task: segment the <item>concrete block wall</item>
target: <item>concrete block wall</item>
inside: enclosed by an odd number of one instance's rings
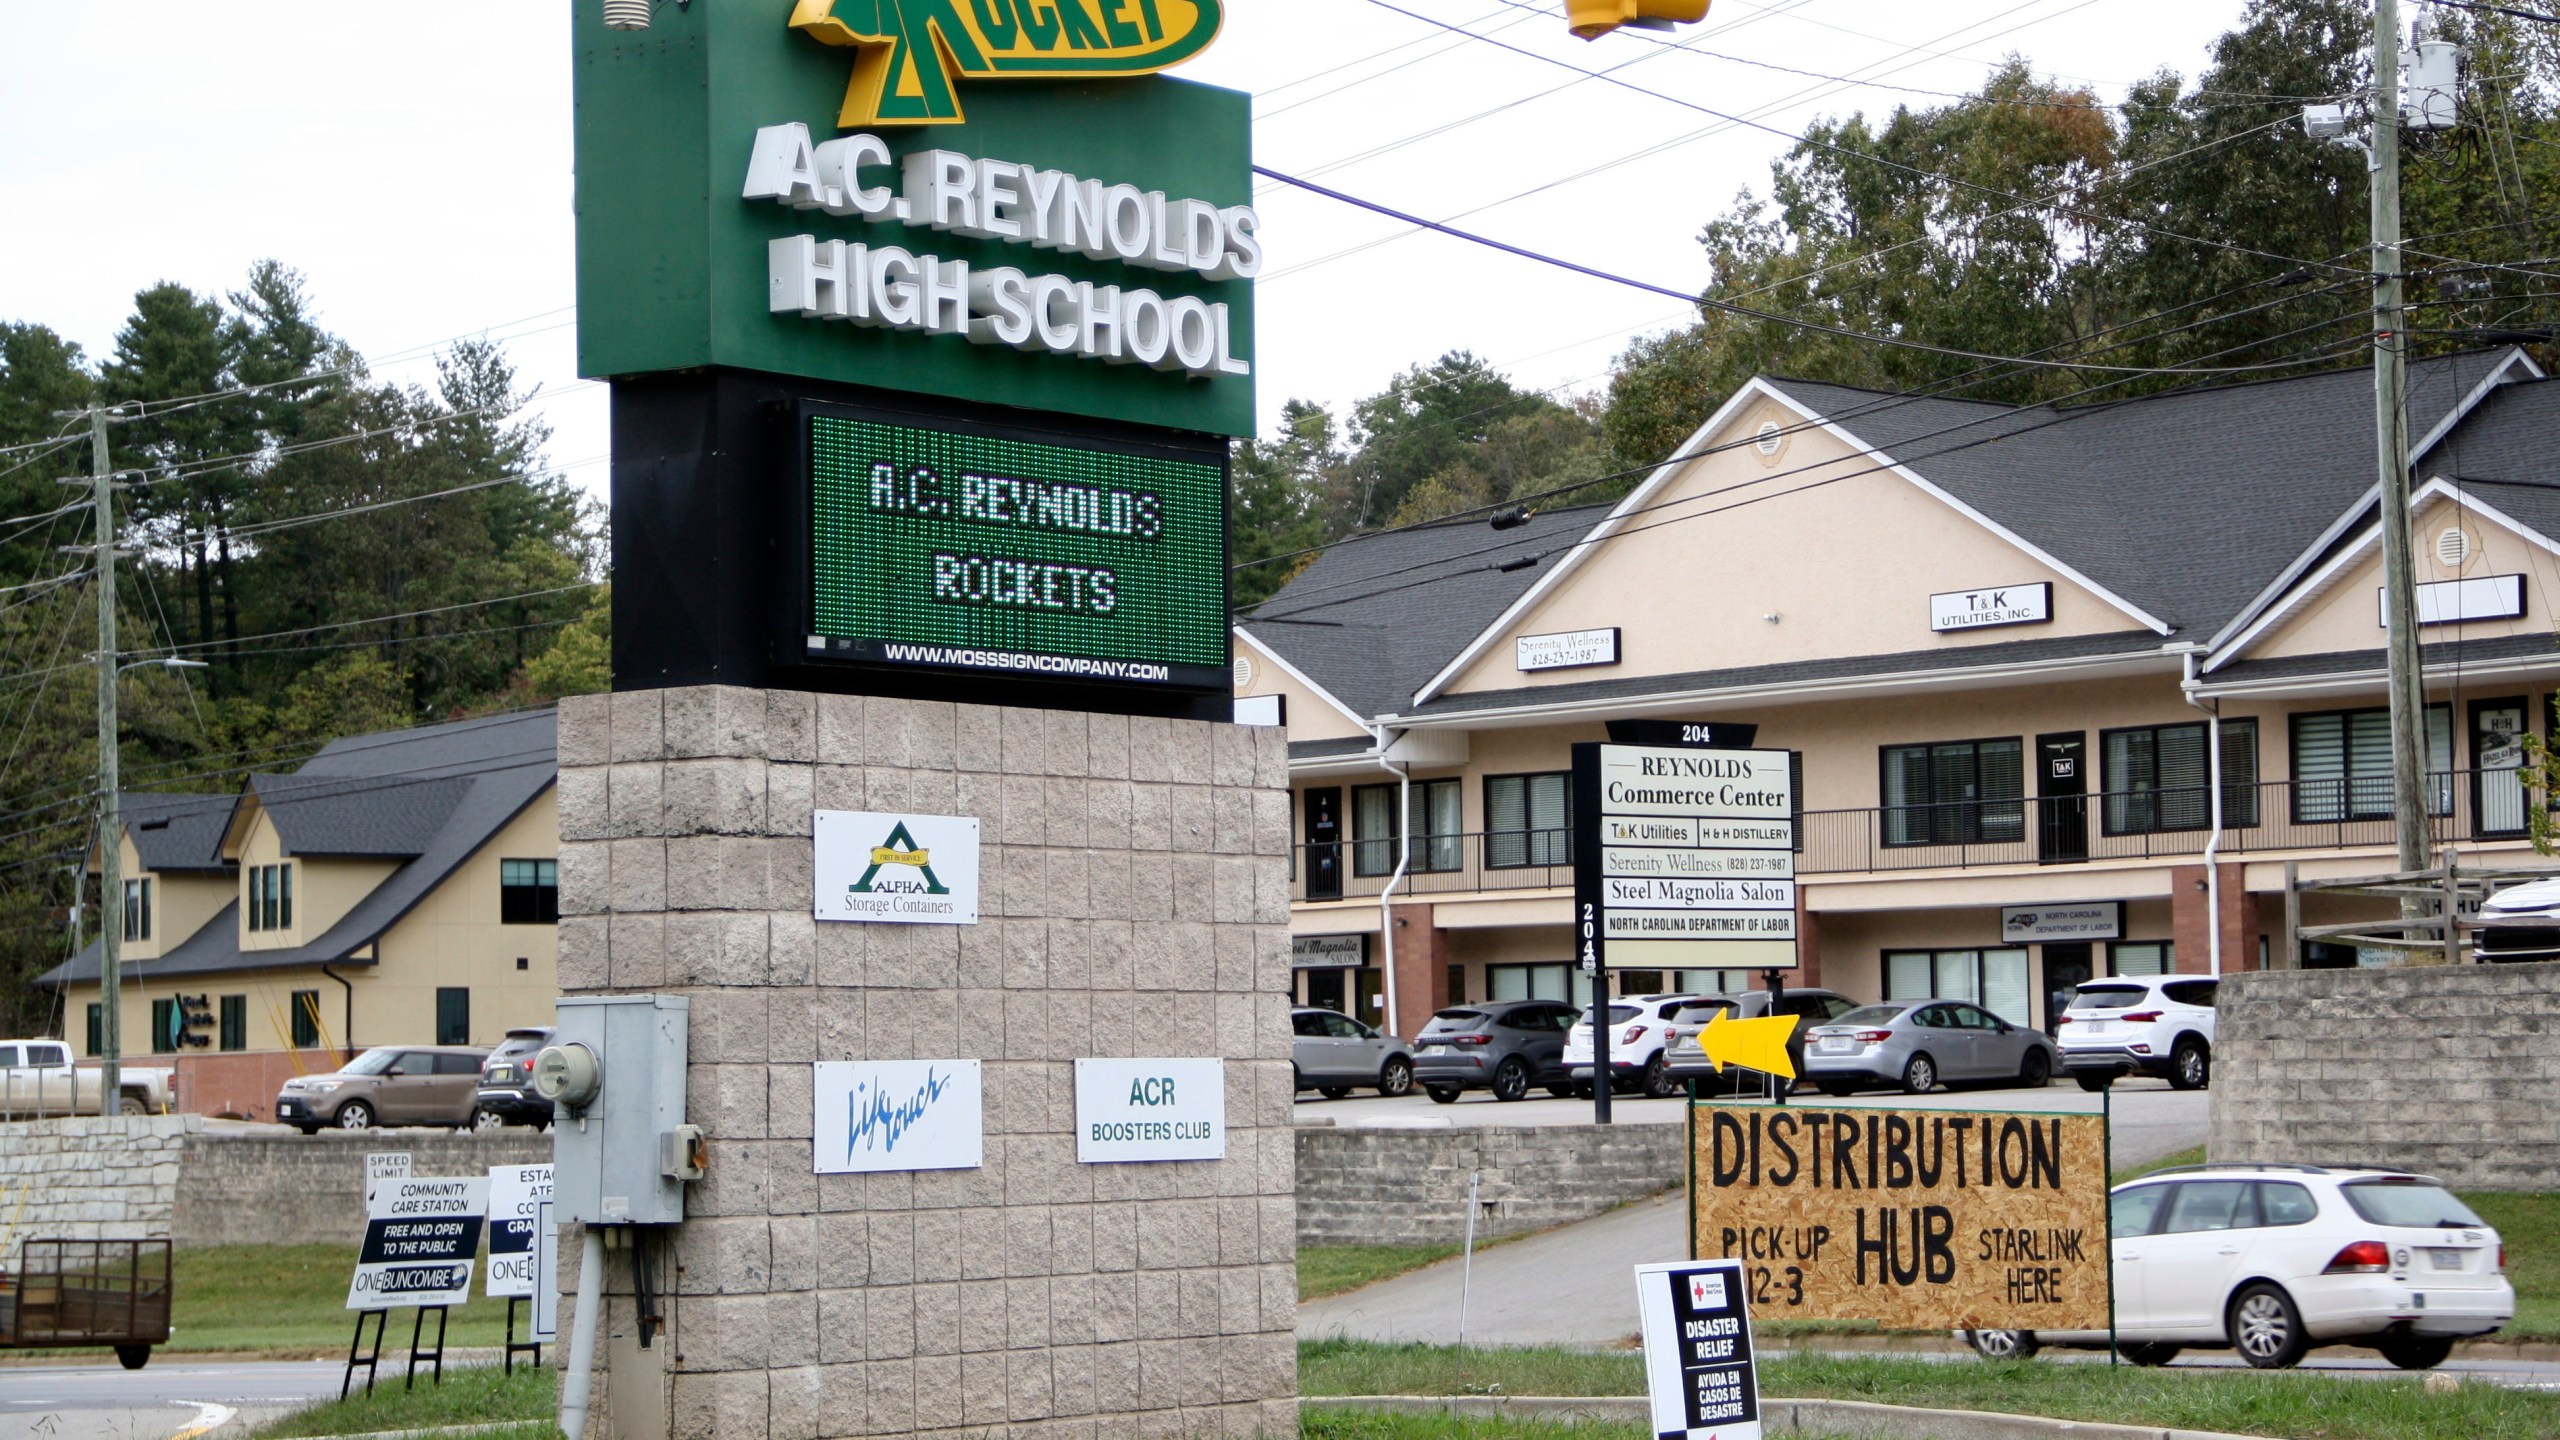
[[[548,1132],[511,1128],[482,1133],[407,1128],[348,1133],[325,1131],[309,1137],[287,1133],[206,1130],[189,1134],[179,1165],[171,1233],[181,1247],[249,1244],[360,1243],[365,1226],[364,1173],[368,1154],[397,1152],[412,1155],[412,1174],[423,1177],[484,1175],[492,1166],[548,1163],[553,1153]]]
[[[156,1239],[170,1237],[184,1146],[205,1126],[202,1116],[171,1115],[11,1122],[0,1126],[0,1245],[0,1265],[14,1264],[20,1246],[29,1237],[81,1239]]]
[[[2211,1159],[2394,1166],[2436,1175],[2460,1189],[2560,1191],[2560,975],[2560,963],[2251,973],[2227,978],[2218,994],[2217,1049],[2208,1143]]]
[[[690,1117],[710,1130],[712,1161],[674,1244],[670,1340],[647,1352],[668,1374],[626,1362],[602,1378],[616,1422],[666,1406],[672,1435],[773,1440],[889,1435],[1096,1439],[1297,1434],[1286,738],[1274,729],[869,698],[695,687],[570,700],[561,707],[561,984],[567,993],[675,993],[691,997]],[[987,1163],[977,1171],[817,1177],[811,1151],[813,1060],[961,1058],[985,1062]],[[973,927],[817,924],[812,920],[811,817],[815,808],[979,816],[982,821],[982,921]],[[1074,1160],[1072,1060],[1083,1057],[1218,1056],[1227,1059],[1228,1157],[1220,1162],[1085,1167]],[[632,1325],[625,1261],[610,1260],[605,1354]]]
[[[1465,1237],[1470,1177],[1481,1169],[1476,1230],[1479,1241],[1570,1223],[1685,1184],[1685,1124],[1627,1124],[1426,1129],[1301,1127],[1296,1136],[1298,1179],[1297,1237],[1299,1245],[1460,1244]]]

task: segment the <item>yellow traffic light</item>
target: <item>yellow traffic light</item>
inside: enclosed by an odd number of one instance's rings
[[[1564,0],[1571,31],[1578,39],[1593,40],[1625,24],[1651,29],[1668,29],[1674,24],[1704,20],[1711,0]]]

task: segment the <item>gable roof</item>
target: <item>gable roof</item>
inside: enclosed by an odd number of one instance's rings
[[[119,792],[119,822],[134,846],[143,868],[153,873],[226,872],[231,868],[219,849],[235,801],[232,796],[139,792]]]
[[[209,923],[159,962],[135,962],[143,975],[376,963],[354,955],[376,941],[555,782],[556,730],[554,712],[544,711],[370,735],[333,742],[291,776],[262,777],[282,799],[271,802],[263,788],[253,803],[293,818],[278,825],[280,836],[299,832],[327,848],[291,853],[404,859],[404,863],[352,907],[328,932],[299,947],[241,952],[231,912]],[[40,978],[39,984],[60,985],[98,979],[98,947],[94,944]],[[369,808],[379,814],[369,820],[356,813]]]

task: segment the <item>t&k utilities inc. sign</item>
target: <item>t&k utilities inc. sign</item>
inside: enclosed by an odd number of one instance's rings
[[[980,892],[980,821],[973,817],[945,817],[866,812],[817,811],[814,817],[814,917],[820,921],[957,925],[978,924]]]
[[[1932,630],[1941,633],[1972,629],[2049,622],[2051,618],[2052,585],[2047,582],[1932,595]]]
[[[832,1061],[815,1063],[813,1147],[816,1174],[875,1173],[980,1168],[984,1153],[984,1105],[981,1061],[973,1059],[921,1061]]]
[[[1224,1159],[1226,1150],[1224,1062],[1214,1058],[1176,1059],[1082,1059],[1076,1060],[1076,1131],[1079,1162],[1087,1164]]]

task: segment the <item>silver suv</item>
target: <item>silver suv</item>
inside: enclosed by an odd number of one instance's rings
[[[2137,1073],[2162,1077],[2179,1090],[2199,1090],[2209,1085],[2215,1034],[2217,980],[2201,976],[2122,977],[2082,983],[2060,1021],[2058,1039],[2064,1065],[2084,1091],[2104,1091],[2120,1076]]]
[[[1374,1029],[1334,1010],[1303,1006],[1293,1011],[1293,1067],[1296,1090],[1315,1089],[1327,1099],[1344,1099],[1354,1087],[1374,1086],[1382,1096],[1397,1097],[1411,1092],[1414,1072],[1410,1049],[1397,1037]]]
[[[1437,1012],[1416,1039],[1415,1077],[1436,1104],[1455,1103],[1463,1089],[1488,1088],[1499,1102],[1523,1099],[1533,1084],[1545,1087],[1552,1096],[1571,1096],[1572,1082],[1562,1059],[1568,1031],[1580,1012],[1576,1007],[1558,1001],[1520,1000],[1453,1006]]]

